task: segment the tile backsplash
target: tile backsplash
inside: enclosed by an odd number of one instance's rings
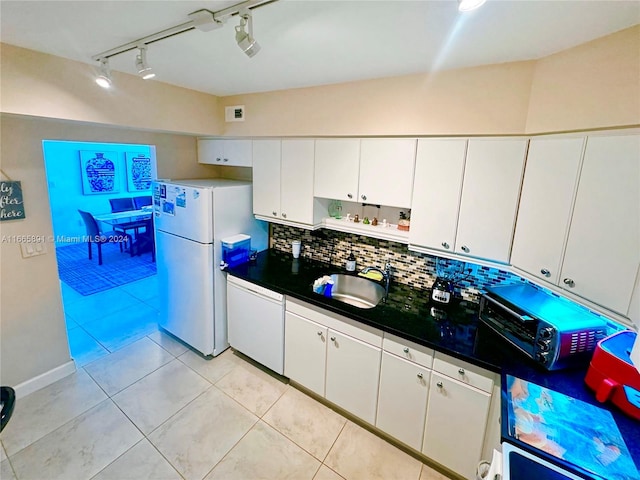
[[[455,294],[469,301],[478,302],[480,294],[487,287],[493,285],[525,282],[526,280],[509,272],[493,268],[481,266],[472,263],[446,259],[408,250],[407,245],[385,240],[381,240],[364,236],[323,229],[312,232],[307,230],[275,224],[271,224],[271,243],[273,248],[285,252],[291,252],[291,240],[302,240],[302,257],[324,262],[344,268],[349,253],[353,252],[357,261],[357,271],[371,265],[382,268],[387,261],[393,266],[393,281],[422,289],[431,288],[438,274],[455,278]]]

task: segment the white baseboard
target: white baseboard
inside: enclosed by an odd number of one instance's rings
[[[76,368],[74,359],[64,364],[46,372],[21,383],[14,387],[15,392],[18,399],[45,387],[75,372]]]

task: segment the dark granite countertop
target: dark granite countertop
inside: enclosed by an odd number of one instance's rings
[[[640,469],[640,423],[625,415],[612,405],[597,402],[593,393],[583,384],[588,364],[582,368],[549,372],[537,364],[478,322],[477,311],[478,305],[457,299],[450,305],[443,307],[430,301],[430,291],[417,289],[392,281],[387,301],[371,309],[361,309],[312,292],[312,285],[315,279],[331,273],[348,273],[338,267],[307,259],[293,259],[291,255],[273,250],[268,250],[258,254],[258,260],[229,269],[230,274],[264,287],[358,321],[502,375],[503,385],[505,375],[515,376],[611,411],[638,468]]]

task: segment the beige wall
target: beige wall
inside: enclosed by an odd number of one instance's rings
[[[220,98],[220,117],[223,118],[225,105],[246,105],[246,122],[224,124],[224,135],[253,136],[411,135],[486,134],[508,134],[524,132],[534,66],[534,62],[511,63],[428,74],[421,74],[316,87],[225,97]]]
[[[640,26],[636,26],[536,61],[511,63],[425,74],[264,93],[221,97],[219,116],[223,118],[224,106],[245,104],[247,120],[243,123],[228,123],[223,126],[224,135],[252,136],[301,135],[450,135],[542,133],[556,131],[640,125]]]
[[[13,235],[53,235],[42,147],[42,140],[47,139],[147,144],[156,145],[158,172],[159,177],[185,178],[190,177],[215,177],[223,167],[199,165],[196,160],[196,140],[193,136],[156,133],[54,120],[3,114],[0,118],[0,164],[3,171],[13,179],[22,181],[26,219],[0,223],[0,237],[9,238]],[[47,244],[47,254],[26,259],[22,259],[19,244],[3,242],[0,246],[0,384],[14,386],[64,364],[70,359],[54,250],[52,244]]]
[[[221,134],[221,123],[217,114],[218,97],[211,95],[154,81],[146,82],[136,76],[113,72],[114,84],[110,90],[101,89],[92,80],[95,70],[91,65],[0,43],[1,70],[0,75],[0,112],[131,127],[140,129],[208,135]]]
[[[636,26],[539,60],[535,65],[526,129],[530,133],[638,125],[640,121],[640,26]]]

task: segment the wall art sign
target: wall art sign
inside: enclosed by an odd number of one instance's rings
[[[153,167],[151,158],[147,155],[138,153],[130,153],[125,153],[127,169],[127,190],[130,192],[150,191],[153,178]]]
[[[107,194],[118,193],[120,190],[119,171],[117,157],[117,153],[114,152],[80,151],[81,167],[83,194],[87,195],[96,194]]]
[[[20,181],[0,181],[0,221],[17,220],[26,218],[24,208],[21,183]]]

